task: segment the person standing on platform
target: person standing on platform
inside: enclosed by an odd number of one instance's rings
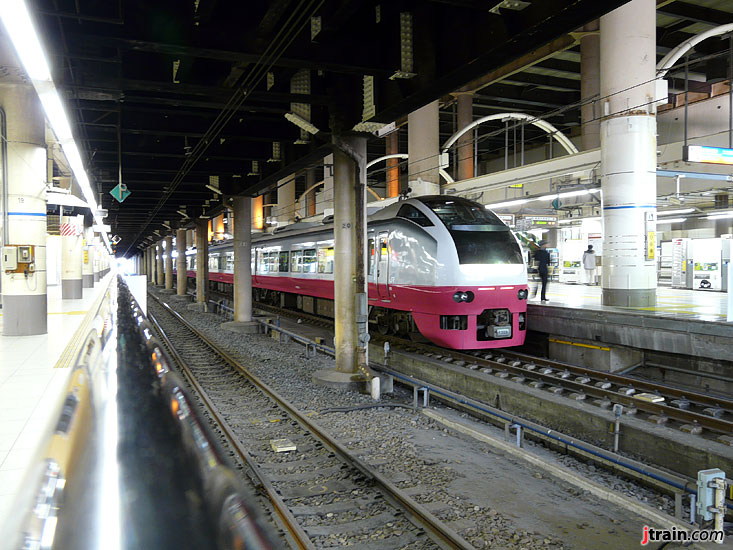
[[[539,242],[540,249],[535,252],[535,260],[538,265],[538,271],[541,281],[542,286],[541,291],[541,301],[543,302],[547,301],[546,293],[548,286],[548,282],[549,266],[551,258],[549,252],[546,250],[547,242],[543,240]]]
[[[593,245],[588,245],[587,249],[584,253],[582,259],[586,277],[586,285],[595,285],[596,258],[595,253],[593,249]]]

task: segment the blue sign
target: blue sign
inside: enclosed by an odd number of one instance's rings
[[[121,183],[114,188],[109,192],[118,202],[122,203],[131,193],[128,189],[126,185]]]

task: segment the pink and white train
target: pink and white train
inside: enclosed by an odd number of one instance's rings
[[[453,349],[479,349],[522,345],[526,332],[527,274],[519,244],[510,229],[482,205],[462,198],[446,196],[425,196],[401,201],[381,209],[369,217],[367,235],[368,257],[367,272],[370,328],[384,334],[421,335],[436,344]],[[253,237],[253,283],[255,299],[320,315],[333,317],[334,240],[332,223],[296,223],[274,233]],[[230,243],[210,247],[209,261],[210,285],[224,292],[233,280],[233,251]],[[195,256],[187,256],[188,277],[195,277]]]

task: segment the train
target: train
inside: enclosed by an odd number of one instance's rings
[[[367,281],[370,329],[380,333],[427,339],[437,345],[453,349],[482,349],[523,345],[526,333],[527,271],[519,243],[510,229],[492,212],[477,202],[458,197],[439,195],[405,199],[379,209],[367,218],[367,260],[365,267]],[[255,300],[326,317],[334,317],[333,287],[334,255],[333,221],[324,218],[324,223],[300,221],[273,232],[253,235],[252,248],[253,295]],[[209,247],[209,279],[212,289],[229,292],[233,283],[233,250],[231,241]],[[190,250],[187,254],[188,277],[195,279],[195,255]]]

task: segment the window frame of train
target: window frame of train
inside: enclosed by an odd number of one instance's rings
[[[376,251],[375,242],[375,238],[368,238],[368,272],[369,276],[373,276],[374,272],[375,258]]]
[[[303,250],[293,250],[291,254],[291,259],[290,264],[291,272],[296,273],[302,273],[302,266]]]
[[[278,272],[280,273],[289,272],[290,262],[290,255],[289,251],[280,251],[278,261]]]
[[[317,265],[318,263],[317,272],[320,274],[332,274],[334,271],[334,246],[328,247],[319,247],[317,251]],[[330,258],[329,257],[328,251],[331,251]]]
[[[303,249],[302,264],[302,273],[316,274],[318,265],[317,249],[315,248]]]
[[[412,204],[403,204],[400,208],[396,215],[396,217],[410,221],[422,227],[432,227],[434,225],[427,216]]]
[[[231,251],[227,251],[224,253],[225,263],[225,271],[229,272],[229,271],[233,272],[234,270],[234,252],[233,250]]]

